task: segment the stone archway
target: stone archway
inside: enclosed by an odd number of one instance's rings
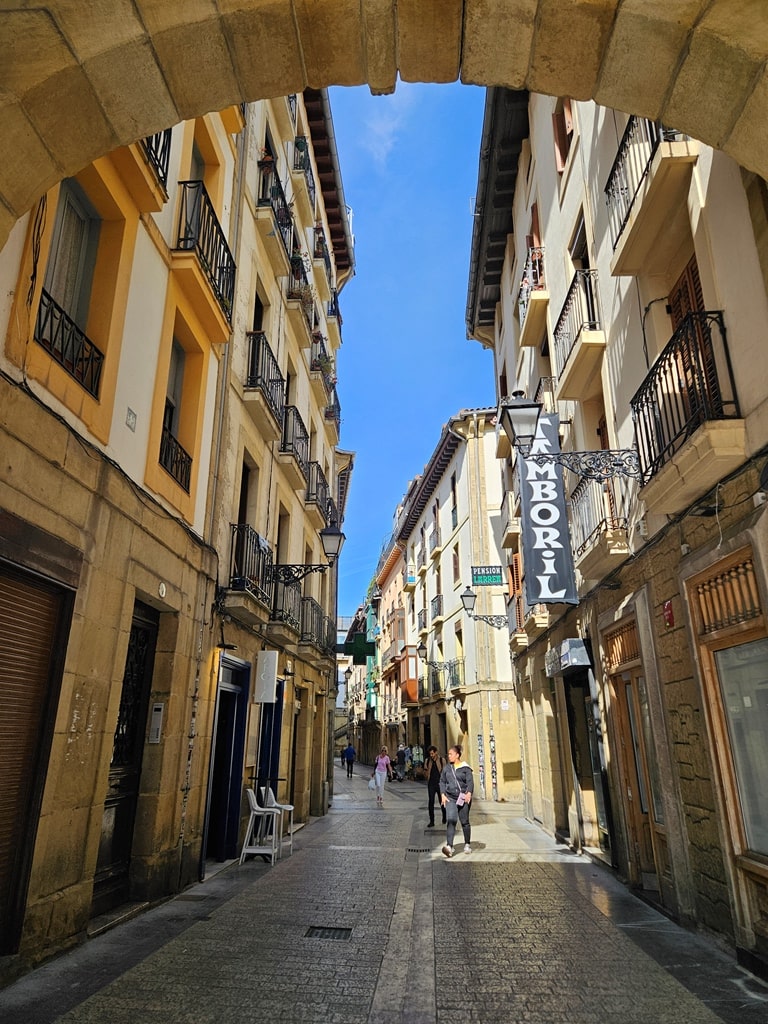
[[[135,0],[103,5],[102,17],[92,4],[31,0],[0,15],[0,127],[4,147],[0,170],[0,246],[15,222],[48,187],[105,153],[185,119],[240,102],[286,94],[311,86],[368,84],[375,93],[393,91],[398,75],[404,80],[499,85],[579,98],[664,121],[730,154],[738,163],[768,178],[768,20],[764,0],[572,0],[376,0]]]

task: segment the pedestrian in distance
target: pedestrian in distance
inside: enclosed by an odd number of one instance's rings
[[[392,778],[392,768],[386,745],[381,747],[379,753],[376,758],[372,775],[375,781],[377,805],[383,806],[383,802],[384,786],[387,779],[391,782]]]
[[[428,828],[434,827],[435,821],[435,801],[437,800],[441,810],[442,824],[446,825],[446,811],[440,796],[440,780],[442,771],[446,764],[445,759],[439,754],[436,746],[432,745],[427,748],[427,756],[424,766],[428,789],[428,807],[429,819]]]
[[[353,768],[356,755],[356,751],[351,741],[350,741],[343,752],[342,758],[347,770],[347,778],[353,778]]]
[[[448,763],[441,772],[440,784],[441,803],[445,810],[447,829],[446,843],[442,848],[442,853],[449,858],[454,854],[454,839],[457,823],[461,823],[464,840],[464,853],[471,853],[471,829],[469,821],[469,815],[474,785],[472,769],[461,757],[462,747],[454,744],[448,751]]]

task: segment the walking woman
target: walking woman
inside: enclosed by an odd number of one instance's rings
[[[376,787],[376,797],[378,805],[383,806],[383,798],[385,778],[391,781],[392,777],[391,763],[386,746],[382,746],[378,755],[377,755],[374,767],[374,776]]]
[[[428,807],[429,819],[428,828],[433,828],[435,823],[434,807],[436,797],[440,805],[442,823],[446,825],[446,813],[445,808],[442,804],[440,794],[440,779],[442,771],[446,763],[444,758],[439,754],[436,746],[432,745],[428,747],[426,763],[424,765],[424,771],[427,779],[428,793]]]
[[[453,856],[454,850],[453,845],[457,822],[461,823],[464,839],[464,853],[470,853],[471,828],[469,821],[470,806],[474,787],[472,768],[461,759],[462,747],[454,744],[448,751],[448,764],[443,768],[440,778],[440,787],[441,803],[446,812],[447,834],[446,844],[442,848],[442,853],[449,858]]]

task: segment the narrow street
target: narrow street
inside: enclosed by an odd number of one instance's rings
[[[594,1020],[627,1024],[764,1024],[768,1019],[768,989],[708,940],[681,929],[635,897],[604,868],[557,845],[510,805],[477,802],[472,811],[472,853],[443,858],[444,829],[427,830],[426,791],[421,783],[390,784],[381,810],[367,789],[368,769],[358,764],[352,781],[337,766],[333,806],[326,818],[314,820],[295,835],[294,852],[271,867],[258,860],[231,865],[203,883],[47,964],[0,993],[0,1019],[6,1024],[44,1024],[59,1020],[79,1024],[132,1024],[154,1020],[169,1024],[247,1024],[309,1021],[339,1024],[593,1024]]]

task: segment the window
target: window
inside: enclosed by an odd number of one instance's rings
[[[558,173],[562,174],[565,168],[573,140],[574,124],[570,97],[558,99],[553,116],[553,126],[556,166]]]
[[[457,543],[453,548],[452,554],[453,580],[454,584],[460,584],[460,570],[459,547]]]
[[[160,451],[160,463],[180,485],[189,493],[192,457],[184,450],[179,441],[179,436],[186,358],[185,350],[174,336],[172,347],[166,395],[163,413],[162,436]]]

